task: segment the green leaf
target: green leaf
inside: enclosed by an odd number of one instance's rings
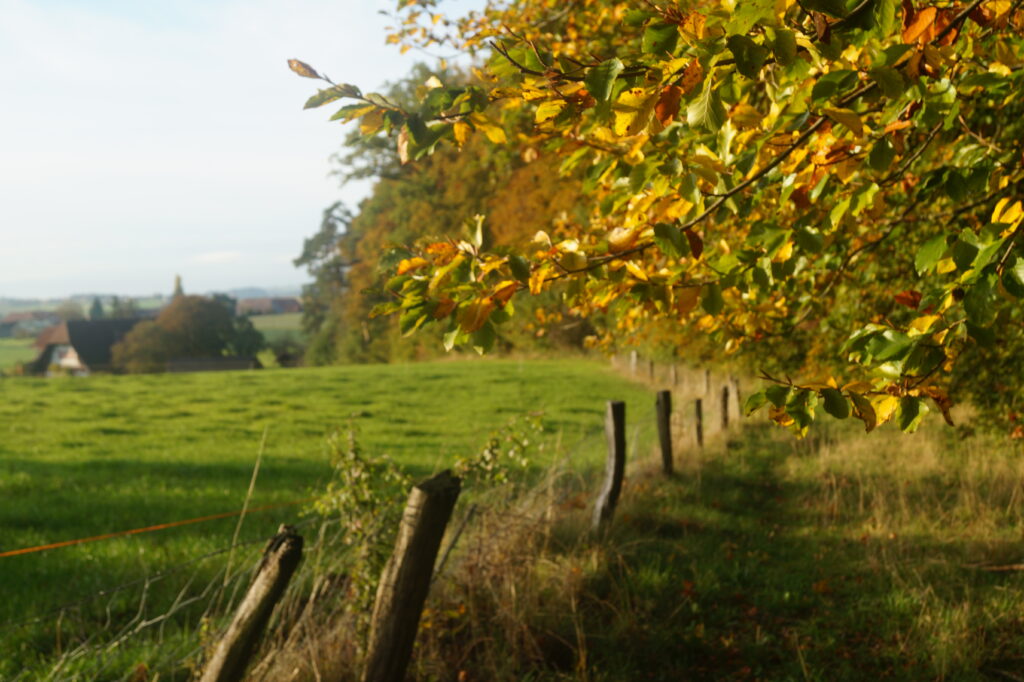
[[[840,391],[834,388],[822,389],[821,393],[824,403],[824,408],[827,413],[838,419],[847,419],[850,415],[850,404]]]
[[[1007,267],[1004,272],[1001,280],[1004,287],[1009,293],[1017,298],[1024,298],[1024,259],[1018,259],[1012,267]]]
[[[759,391],[749,395],[744,404],[743,410],[745,415],[749,416],[767,404],[768,399],[764,391]]]
[[[993,299],[995,293],[993,280],[995,276],[987,276],[979,279],[967,292],[963,301],[965,311],[971,324],[980,327],[988,327],[994,320],[997,312]]]
[[[783,66],[787,66],[795,60],[797,52],[797,46],[795,33],[788,29],[776,29],[775,38],[773,44],[773,51],[777,62]]]
[[[907,433],[912,433],[917,430],[924,416],[928,412],[928,408],[922,399],[909,396],[905,396],[900,399],[899,406],[897,410],[897,419],[900,429]]]
[[[341,84],[329,88],[320,90],[314,95],[307,100],[303,108],[306,109],[315,108],[327,103],[332,102],[344,97],[356,97],[360,96],[360,90],[354,86],[347,84]]]
[[[915,256],[915,269],[919,275],[923,275],[929,271],[940,261],[947,249],[946,239],[945,235],[940,235],[926,242],[917,252]]]
[[[701,95],[690,104],[687,109],[687,121],[690,126],[695,127],[702,126],[712,132],[717,132],[724,124],[727,119],[726,111],[717,92],[712,89],[712,80],[709,76],[705,81]]]
[[[857,82],[857,72],[850,70],[835,70],[819,78],[812,89],[812,100],[827,100],[841,93],[852,85]]]
[[[770,400],[775,407],[782,407],[786,405],[789,399],[792,389],[790,386],[776,384],[765,389],[764,393],[768,400]]]
[[[905,89],[905,82],[900,72],[895,69],[888,67],[882,67],[869,70],[869,75],[879,87],[885,96],[893,99],[898,98],[902,95]]]
[[[399,323],[400,332],[404,336],[409,336],[426,321],[427,315],[424,311],[424,306],[418,305],[407,310],[400,316]]]
[[[587,89],[592,97],[599,103],[605,103],[610,99],[615,81],[624,68],[623,64],[617,57],[605,61],[588,71],[584,80]]]
[[[662,55],[674,52],[679,37],[678,24],[670,23],[655,23],[647,26],[642,38],[641,48],[643,53]]]
[[[816,253],[820,252],[824,245],[824,236],[816,229],[806,226],[802,226],[793,231],[795,243],[802,249],[809,252]]]
[[[958,269],[964,271],[970,268],[978,253],[979,249],[977,245],[960,239],[953,244],[952,251],[952,257]]]
[[[493,348],[497,335],[493,324],[488,320],[482,327],[471,334],[471,338],[473,347],[476,352],[481,355],[489,351]]]
[[[756,43],[746,35],[732,35],[727,40],[727,44],[736,61],[737,70],[743,75],[751,79],[756,79],[769,54],[768,49]]]
[[[702,307],[708,314],[715,315],[722,311],[724,304],[721,287],[716,283],[707,285],[703,289],[701,303]]]
[[[842,0],[804,0],[802,7],[829,15],[835,18],[844,18],[847,14],[846,8]]]
[[[668,223],[661,222],[654,225],[654,239],[659,249],[668,256],[679,258],[685,257],[689,255],[689,246],[681,230],[677,227]]]
[[[443,346],[446,351],[451,351],[457,343],[460,335],[462,333],[460,328],[457,326],[443,335]]]
[[[731,18],[726,27],[726,31],[731,34],[747,34],[755,24],[774,25],[775,21],[775,0],[739,0]]]
[[[511,255],[508,261],[509,268],[513,276],[522,283],[528,284],[531,272],[529,263],[524,257],[517,255]]]

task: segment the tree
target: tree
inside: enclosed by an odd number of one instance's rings
[[[446,42],[486,57],[486,68],[472,85],[427,82],[415,106],[406,106],[348,84],[335,84],[301,61],[289,62],[298,74],[328,82],[305,106],[352,99],[333,118],[359,121],[362,135],[391,135],[403,164],[480,139],[511,150],[539,149],[557,159],[561,177],[578,191],[577,211],[551,222],[530,247],[502,253],[480,237],[409,242],[386,287],[390,299],[375,312],[398,314],[403,330],[442,325],[446,344],[490,348],[519,298],[556,290],[577,317],[609,321],[591,343],[602,346],[644,339],[681,350],[695,345],[722,355],[788,347],[785,358],[760,362],[771,385],[748,400],[748,410],[768,405],[772,420],[805,433],[819,403],[834,417],[857,416],[869,431],[890,419],[912,432],[931,404],[949,420],[950,395],[981,396],[996,390],[983,372],[958,372],[959,366],[997,367],[1024,348],[1022,337],[1024,186],[1024,15],[1018,3],[990,0],[943,6],[891,0],[817,0],[803,3],[709,0],[688,5],[591,0],[568,4],[547,0],[494,3],[458,22],[430,15],[436,0],[402,0],[393,41],[422,45]],[[1021,376],[1017,372],[1002,395],[1020,401]],[[800,372],[801,381],[782,379],[775,371]],[[1009,408],[1001,400],[993,418]]]
[[[62,321],[70,321],[85,320],[85,315],[82,305],[76,301],[69,299],[60,303],[54,312]]]
[[[175,276],[173,292],[172,293],[172,299],[178,298],[184,295],[181,276],[176,274]]]
[[[116,319],[131,319],[138,316],[138,310],[134,300],[130,298],[123,299],[118,296],[112,296],[110,303],[110,317]]]
[[[264,346],[262,337],[249,320],[236,321],[232,312],[222,301],[197,296],[183,295],[175,298],[154,320],[139,323],[112,349],[113,365],[120,370],[128,372],[162,372],[168,361],[175,358],[209,358],[233,354],[252,355]]]
[[[89,311],[89,320],[95,320],[102,319],[105,315],[102,303],[99,297],[94,297],[92,304]]]

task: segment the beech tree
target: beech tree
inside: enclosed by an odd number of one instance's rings
[[[332,80],[300,60],[289,61],[295,73],[327,83],[305,103],[308,109],[347,99],[331,120],[358,121],[363,136],[393,136],[402,163],[416,162],[444,146],[464,147],[477,137],[521,153],[557,157],[560,176],[549,180],[574,184],[578,210],[555,216],[525,249],[485,249],[483,226],[464,237],[457,230],[404,246],[395,258],[388,299],[374,312],[398,314],[403,332],[443,324],[445,347],[467,343],[485,352],[522,297],[555,290],[576,317],[609,321],[590,341],[600,347],[648,336],[685,351],[696,342],[727,355],[795,344],[801,347],[797,380],[766,371],[767,388],[748,398],[748,411],[766,406],[775,422],[805,433],[819,404],[834,417],[856,416],[868,430],[891,420],[913,432],[931,405],[950,421],[950,387],[974,398],[1015,432],[1021,372],[995,377],[990,369],[1011,367],[1024,346],[1020,297],[1024,297],[1024,254],[1021,249],[1024,116],[1024,15],[1020,0],[974,0],[970,3],[881,0],[696,0],[692,3],[529,0],[496,2],[458,21],[436,14],[437,0],[401,0],[390,41],[412,48],[443,44],[466,50],[479,58],[472,85],[447,85],[435,76],[424,81],[416,106],[400,106],[386,97]]]

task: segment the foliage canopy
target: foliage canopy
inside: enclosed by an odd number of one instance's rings
[[[690,3],[528,0],[492,3],[458,21],[436,14],[437,0],[401,0],[391,41],[406,46],[454,45],[482,59],[469,85],[427,78],[411,106],[331,80],[296,59],[289,64],[298,74],[328,82],[305,105],[310,108],[348,99],[331,120],[358,121],[362,136],[393,136],[402,163],[415,163],[449,146],[464,148],[480,138],[525,157],[555,159],[560,176],[549,181],[574,185],[577,211],[555,215],[527,248],[499,248],[485,242],[483,226],[462,239],[450,233],[392,250],[388,297],[374,312],[398,314],[404,334],[429,324],[443,325],[445,347],[464,343],[487,351],[520,298],[555,290],[574,315],[611,321],[590,342],[599,347],[634,338],[682,350],[699,343],[725,353],[754,352],[773,385],[749,398],[748,409],[768,406],[773,421],[803,433],[819,404],[834,417],[856,416],[870,430],[890,419],[912,432],[932,404],[949,420],[951,386],[1013,422],[1021,373],[999,374],[1023,351],[1024,253],[1021,248],[1024,115],[1024,14],[1013,0],[919,4],[906,0],[700,0]],[[800,381],[772,376],[799,365]],[[786,364],[765,359],[781,350],[790,354]]]

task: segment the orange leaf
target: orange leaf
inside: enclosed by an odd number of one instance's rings
[[[464,332],[470,333],[478,330],[485,324],[490,314],[495,308],[495,303],[489,296],[485,298],[472,302],[463,309],[459,319],[460,326]]]
[[[927,7],[913,15],[908,25],[906,15],[904,19],[905,26],[902,35],[904,43],[912,43],[922,38],[922,42],[927,42],[934,32],[929,30],[933,28],[937,14],[937,9],[934,7]]]
[[[666,126],[675,118],[679,111],[680,102],[683,92],[682,88],[675,86],[668,86],[662,90],[658,101],[655,107],[655,114],[661,125]]]
[[[450,298],[446,298],[439,301],[433,312],[433,317],[436,319],[442,319],[450,314],[456,305],[455,301]]]
[[[704,71],[696,57],[687,66],[681,76],[679,84],[684,93],[688,94],[698,86],[703,81],[704,75]]]
[[[509,280],[500,283],[495,289],[492,295],[492,298],[502,305],[508,302],[520,287],[519,283],[513,280]]]
[[[914,290],[905,290],[895,295],[894,300],[898,303],[913,309],[917,309],[920,304],[923,295],[918,291]]]

